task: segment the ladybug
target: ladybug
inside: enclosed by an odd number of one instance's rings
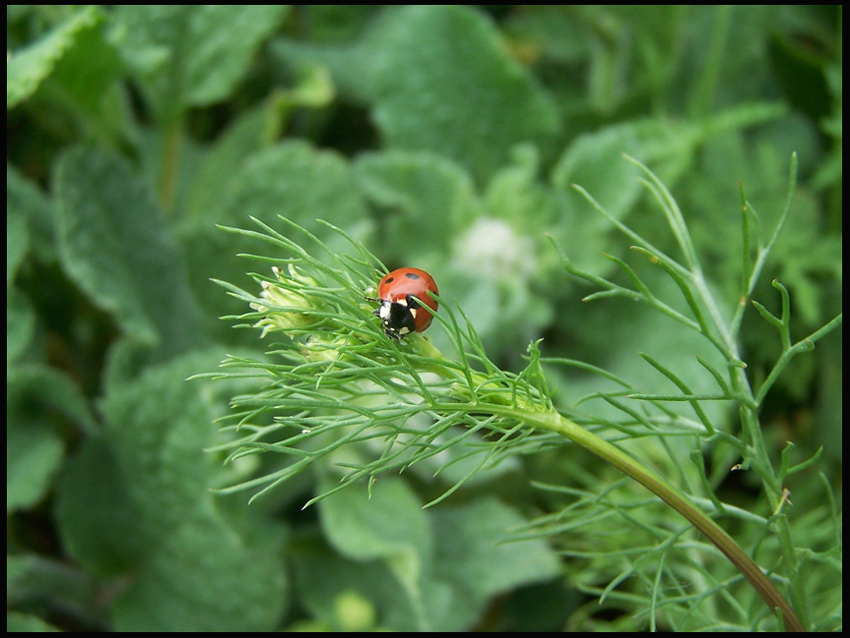
[[[414,268],[401,268],[391,272],[382,278],[379,284],[378,291],[380,306],[374,313],[382,319],[387,336],[400,340],[403,336],[411,332],[422,332],[428,328],[433,318],[431,313],[426,310],[421,310],[421,305],[426,305],[433,311],[437,311],[439,302],[427,293],[439,294],[436,283],[432,276],[423,270]]]

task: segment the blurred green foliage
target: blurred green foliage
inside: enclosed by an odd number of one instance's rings
[[[240,254],[257,250],[242,237],[217,231],[214,224],[246,226],[249,214],[273,226],[282,214],[344,250],[314,219],[325,218],[362,241],[390,266],[423,266],[438,279],[442,296],[468,314],[494,359],[515,367],[529,340],[542,336],[545,355],[584,359],[656,393],[668,387],[636,352],[648,352],[687,378],[695,392],[710,382],[693,357],[700,352],[688,333],[622,301],[585,305],[578,302],[589,291],[568,278],[545,233],[585,272],[614,277],[616,267],[603,253],[627,259],[628,245],[570,186],[579,183],[613,214],[665,249],[674,246],[623,151],[652,167],[678,199],[713,284],[732,309],[738,302],[741,256],[739,179],[768,230],[782,209],[790,153],[798,152],[800,173],[793,211],[755,297],[776,313],[779,302],[769,280],[779,278],[791,291],[797,339],[818,328],[841,308],[842,8],[835,6],[400,6],[129,6],[9,5],[7,11],[7,577],[10,630],[271,630],[287,627],[417,630],[639,629],[624,599],[609,598],[601,614],[579,606],[586,600],[568,587],[581,565],[584,591],[595,588],[599,566],[583,558],[560,557],[542,541],[499,545],[504,530],[557,507],[527,480],[608,485],[615,479],[569,450],[502,464],[472,482],[441,507],[422,511],[444,478],[415,474],[381,482],[367,495],[354,487],[303,512],[299,509],[329,477],[303,475],[249,508],[241,497],[215,497],[209,490],[257,470],[249,461],[224,467],[203,449],[216,444],[215,422],[238,387],[183,382],[194,372],[213,369],[225,352],[263,352],[255,332],[234,330],[217,317],[246,310],[208,281],[211,277],[250,286]],[[840,489],[841,435],[841,332],[821,341],[813,354],[795,359],[763,412],[777,450],[793,439],[803,460],[825,445],[822,480]],[[745,358],[755,379],[768,373],[779,351],[775,333],[750,311],[743,329]],[[792,486],[795,517],[829,506],[819,478],[803,472]],[[594,378],[555,369],[551,381],[564,407],[594,389]],[[757,494],[745,477],[724,496],[763,515]],[[825,602],[819,618],[837,613]]]

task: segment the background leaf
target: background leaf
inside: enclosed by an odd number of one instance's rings
[[[32,95],[38,88],[45,78],[49,76],[62,56],[73,46],[80,32],[92,27],[98,21],[99,13],[95,7],[86,7],[79,9],[39,40],[15,52],[7,66],[7,109],[11,109]]]
[[[126,60],[142,77],[154,105],[163,113],[175,108],[181,109],[191,106],[208,106],[228,96],[243,76],[257,47],[270,34],[275,30],[288,11],[288,7],[281,5],[256,6],[196,5],[145,7],[126,5],[117,9],[114,38]]]
[[[148,630],[155,628],[161,631],[266,631],[275,626],[285,603],[286,584],[282,572],[276,568],[274,557],[279,555],[284,538],[280,529],[268,528],[247,537],[237,532],[211,509],[208,499],[202,507],[191,510],[175,533],[160,548],[140,572],[132,587],[119,598],[113,611],[115,626],[123,631]]]
[[[553,553],[540,541],[503,544],[506,529],[523,521],[519,515],[494,500],[485,500],[475,504],[423,511],[413,495],[396,479],[374,484],[369,499],[365,490],[354,487],[325,499],[320,504],[322,524],[330,540],[348,560],[331,559],[307,552],[296,559],[298,578],[302,584],[306,603],[321,617],[333,623],[333,602],[342,592],[355,590],[375,605],[383,626],[400,631],[453,631],[469,626],[481,618],[491,597],[520,586],[557,577],[560,569]],[[334,574],[332,578],[320,578],[321,573]]]
[[[181,525],[186,516],[208,498],[207,486],[212,469],[211,458],[202,451],[211,440],[211,409],[195,385],[174,382],[175,378],[184,379],[200,362],[210,357],[199,353],[169,363],[151,367],[133,383],[115,384],[105,396],[100,406],[106,429],[98,436],[88,439],[71,461],[69,473],[61,487],[58,504],[60,525],[69,550],[79,560],[99,572],[111,573],[136,568]],[[156,404],[148,400],[152,393],[158,397]]]
[[[69,274],[103,309],[112,312],[127,332],[145,343],[161,345],[164,352],[177,352],[198,343],[194,326],[200,319],[199,309],[187,284],[182,254],[163,223],[149,191],[133,174],[127,163],[121,158],[100,152],[76,149],[68,152],[58,164],[56,179],[58,210],[58,230],[62,257]]]
[[[380,71],[376,89],[375,118],[390,147],[436,151],[462,162],[477,178],[487,176],[507,159],[510,149],[519,142],[537,140],[558,130],[553,105],[522,69],[502,52],[493,27],[468,8],[425,6],[405,8],[388,17],[376,44]],[[423,46],[409,47],[411,38],[417,38]],[[454,99],[462,94],[465,100]]]
[[[507,159],[512,146],[525,141],[538,141],[557,132],[559,127],[553,103],[524,69],[506,54],[490,21],[468,8],[451,6],[400,7],[386,11],[357,44],[345,52],[288,46],[277,50],[296,59],[315,54],[330,63],[333,75],[345,75],[344,86],[373,104],[375,121],[390,148],[435,152],[460,162],[476,179],[485,179]],[[418,41],[418,46],[410,47],[411,40]]]
[[[579,136],[566,150],[552,171],[552,181],[562,201],[561,217],[555,236],[568,255],[589,272],[600,274],[611,268],[611,262],[602,258],[609,241],[610,223],[592,208],[588,202],[571,187],[575,183],[594,195],[601,207],[616,219],[623,219],[637,202],[641,189],[635,167],[621,160],[621,154],[632,154],[640,148],[633,128],[625,126]]]

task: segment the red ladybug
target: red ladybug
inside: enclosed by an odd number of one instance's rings
[[[387,336],[398,340],[412,331],[421,332],[426,330],[432,321],[432,314],[426,310],[420,309],[423,304],[436,312],[438,308],[438,302],[427,293],[439,294],[436,283],[432,276],[423,270],[414,268],[401,268],[391,272],[381,279],[378,289],[380,307],[374,313],[382,319]]]

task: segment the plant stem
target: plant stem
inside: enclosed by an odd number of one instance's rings
[[[165,212],[171,211],[174,201],[181,150],[183,125],[180,118],[176,117],[164,127],[162,157],[159,179],[159,202]]]
[[[787,631],[805,631],[804,627],[791,606],[754,561],[720,526],[707,516],[677,490],[617,447],[578,425],[553,409],[543,409],[539,406],[502,404],[487,402],[476,402],[469,409],[517,419],[532,427],[556,432],[608,462],[645,487],[682,515],[710,540],[739,570],[752,585],[774,613],[780,616]],[[420,346],[423,352],[445,362],[443,355],[429,341],[423,341]],[[453,377],[463,386],[461,375],[455,370],[448,374],[446,367],[436,367],[431,370],[443,377]],[[790,532],[787,528],[787,518],[781,517],[780,526],[784,525],[790,543]],[[777,482],[773,473],[769,473],[775,487]],[[764,443],[758,435],[754,443]],[[484,377],[479,373],[472,373],[476,377]]]
[[[555,411],[524,413],[521,418],[530,425],[558,433],[610,463],[651,491],[683,516],[710,540],[742,572],[775,614],[779,610],[787,631],[805,631],[804,627],[789,604],[761,569],[723,529],[701,511],[683,495],[665,481],[648,470],[617,447],[576,424]],[[504,413],[516,417],[516,408],[505,409]],[[487,406],[492,412],[500,412],[499,407]]]

